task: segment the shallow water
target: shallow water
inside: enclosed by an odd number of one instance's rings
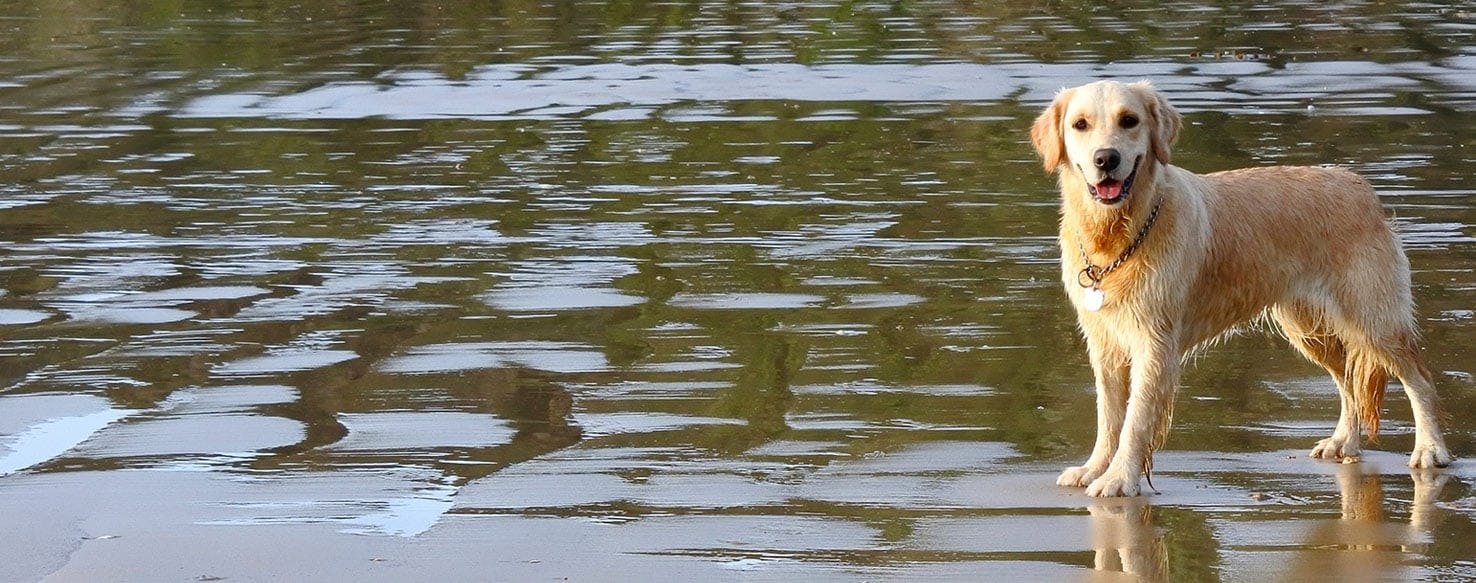
[[[1012,7],[950,2],[846,3],[554,2],[204,6],[100,1],[0,6],[0,486],[0,556],[16,580],[264,578],[274,576],[635,579],[1071,578],[1125,571],[1174,580],[1257,580],[1349,576],[1392,579],[1476,577],[1476,468],[1412,474],[1403,467],[1413,430],[1402,394],[1391,390],[1384,436],[1361,464],[1337,465],[1304,458],[1337,417],[1334,384],[1275,338],[1253,332],[1200,356],[1183,378],[1172,437],[1155,463],[1156,496],[1097,502],[1053,485],[1055,472],[1087,455],[1094,432],[1089,366],[1058,283],[1055,191],[1026,142],[1025,129],[1055,89],[1101,77],[1152,78],[1187,115],[1175,162],[1197,172],[1252,165],[1343,163],[1374,182],[1409,246],[1418,304],[1456,455],[1475,458],[1476,217],[1469,142],[1476,128],[1476,15],[1464,4],[1180,3]]]

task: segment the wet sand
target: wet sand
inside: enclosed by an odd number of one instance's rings
[[[425,577],[513,580],[638,580],[653,576],[715,580],[744,579],[890,580],[1003,578],[1040,581],[1085,578],[1116,579],[1126,572],[1153,579],[1296,580],[1408,580],[1461,576],[1463,560],[1441,567],[1420,560],[1438,550],[1451,509],[1444,487],[1476,477],[1459,467],[1449,473],[1408,473],[1400,455],[1373,453],[1361,465],[1310,461],[1291,452],[1223,456],[1168,451],[1159,462],[1179,469],[1155,476],[1159,493],[1134,499],[1088,500],[1077,490],[1053,487],[1053,468],[1020,460],[1005,447],[969,442],[938,442],[889,454],[846,459],[812,469],[780,468],[763,453],[723,459],[672,458],[674,452],[637,448],[566,450],[457,488],[405,471],[346,470],[255,475],[188,469],[65,472],[10,477],[0,489],[10,547],[8,577],[18,580],[165,580],[339,578],[414,579]]]

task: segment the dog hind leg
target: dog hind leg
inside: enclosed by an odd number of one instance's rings
[[[1358,420],[1353,380],[1348,374],[1348,356],[1346,346],[1340,338],[1332,334],[1321,311],[1299,302],[1272,307],[1271,317],[1280,327],[1293,347],[1310,360],[1320,365],[1330,374],[1337,386],[1340,398],[1340,414],[1332,435],[1319,441],[1310,453],[1310,457],[1326,459],[1356,458],[1361,453]]]
[[[1425,364],[1418,348],[1412,338],[1407,338],[1398,349],[1392,352],[1391,368],[1400,379],[1410,404],[1415,422],[1415,442],[1409,463],[1410,468],[1447,467],[1454,459],[1445,444],[1439,426],[1437,415],[1436,395],[1432,374]]]
[[[1341,284],[1331,287],[1342,317],[1336,320],[1337,334],[1349,348],[1350,372],[1364,383],[1352,388],[1359,399],[1357,412],[1372,434],[1377,431],[1379,406],[1390,372],[1399,378],[1410,403],[1415,423],[1415,442],[1409,465],[1413,468],[1445,467],[1453,460],[1440,432],[1433,375],[1424,363],[1420,348],[1409,284],[1408,260],[1398,248],[1396,240],[1391,238],[1384,254],[1370,253],[1350,268]]]

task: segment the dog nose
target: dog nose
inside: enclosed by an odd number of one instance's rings
[[[1116,149],[1106,148],[1097,150],[1094,154],[1093,158],[1094,166],[1099,169],[1105,172],[1111,172],[1119,166],[1121,161],[1121,155]]]

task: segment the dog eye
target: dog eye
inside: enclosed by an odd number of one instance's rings
[[[1084,119],[1079,119],[1071,126],[1075,129],[1079,131],[1086,131],[1089,127],[1088,122]]]
[[[1123,115],[1119,122],[1121,127],[1127,129],[1133,128],[1139,124],[1139,120],[1136,116],[1130,115]]]

